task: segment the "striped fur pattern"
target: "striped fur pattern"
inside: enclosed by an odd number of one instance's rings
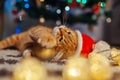
[[[12,47],[16,47],[18,50],[23,51],[27,45],[27,43],[33,42],[32,41],[29,35],[28,36],[28,32],[24,32],[20,34],[15,34],[1,41],[0,42],[0,49],[2,49]]]
[[[71,56],[73,56],[77,48],[78,44],[78,36],[76,32],[77,31],[71,30],[73,29],[68,28],[65,26],[55,27],[54,29],[48,28],[44,26],[37,26],[35,27],[34,27],[30,29],[29,30],[19,34],[15,34],[5,39],[0,42],[0,49],[2,49],[13,46],[17,48],[22,51],[23,51],[30,46],[35,44],[39,45],[46,48],[55,48],[57,54],[53,59],[53,60],[57,60],[66,59]]]
[[[43,46],[41,47],[45,47],[50,48],[55,46],[56,45],[56,41],[54,37],[53,37],[51,33],[52,33],[52,29],[50,29],[46,27],[41,26],[37,26],[32,28],[27,31],[23,32],[19,34],[15,34],[1,41],[0,42],[0,49],[3,49],[8,48],[13,46],[17,48],[18,50],[23,51],[30,45],[28,44],[34,43],[38,43],[36,44]]]
[[[53,31],[57,41],[57,45],[56,49],[58,53],[57,55],[59,55],[54,58],[58,59],[66,59],[74,55],[76,50],[78,46],[78,36],[76,32],[77,31],[75,31],[71,29],[66,27],[67,26],[62,25],[62,26],[54,28],[54,30]]]

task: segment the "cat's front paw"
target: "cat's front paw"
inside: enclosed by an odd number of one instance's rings
[[[39,38],[37,42],[38,42],[38,45],[39,43],[42,47],[51,48],[52,48],[56,46],[56,39],[53,37],[47,36],[49,37],[43,38]]]
[[[23,57],[27,57],[32,55],[32,51],[29,49],[27,49],[23,51]]]

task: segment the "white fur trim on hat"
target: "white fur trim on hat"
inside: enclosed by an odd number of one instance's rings
[[[80,31],[76,30],[78,37],[78,46],[75,52],[75,55],[73,56],[80,56],[80,52],[82,51],[83,41],[82,35]]]
[[[66,26],[62,25],[61,26],[53,28],[53,35],[56,36],[56,35],[59,31],[60,28],[64,28]]]

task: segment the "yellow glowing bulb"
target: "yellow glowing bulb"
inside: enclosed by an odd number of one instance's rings
[[[37,58],[29,57],[25,57],[19,64],[18,62],[18,66],[16,66],[14,71],[13,74],[12,80],[46,80],[47,75],[47,71],[46,70],[43,66],[39,61],[40,60],[35,59]]]
[[[68,59],[68,60],[63,70],[63,75],[62,73],[63,77],[63,80],[90,80],[91,79],[90,74],[89,63],[87,59],[86,58],[78,57],[73,57],[75,58]]]
[[[50,60],[56,55],[55,48],[43,48],[37,45],[36,46],[32,48],[35,54],[35,57],[36,55],[39,59],[44,60]]]
[[[88,57],[89,61],[91,65],[90,67],[91,75],[94,80],[109,80],[111,78],[112,74],[112,69],[109,62],[108,58],[100,54],[96,53],[90,53]]]
[[[72,68],[68,71],[69,75],[74,76],[79,76],[80,75],[80,71],[79,73],[78,70],[74,68]]]

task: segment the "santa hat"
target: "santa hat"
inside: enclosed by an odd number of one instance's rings
[[[92,50],[93,49],[94,41],[91,37],[85,34],[82,34],[80,31],[76,30],[78,37],[78,46],[75,52],[75,55],[73,56],[82,56],[87,57],[88,55]],[[59,27],[55,27],[53,31],[53,35],[57,35],[56,34],[59,30],[59,28],[63,28],[66,26],[63,25]],[[56,60],[60,59],[62,57],[63,53],[59,52],[61,53],[59,53],[53,58]]]
[[[93,46],[95,43],[93,39],[89,36],[85,34],[82,34],[80,31],[76,30],[76,31],[78,35],[78,46],[75,53],[75,56],[79,56],[80,55],[86,57],[87,57],[89,53],[93,50]]]

